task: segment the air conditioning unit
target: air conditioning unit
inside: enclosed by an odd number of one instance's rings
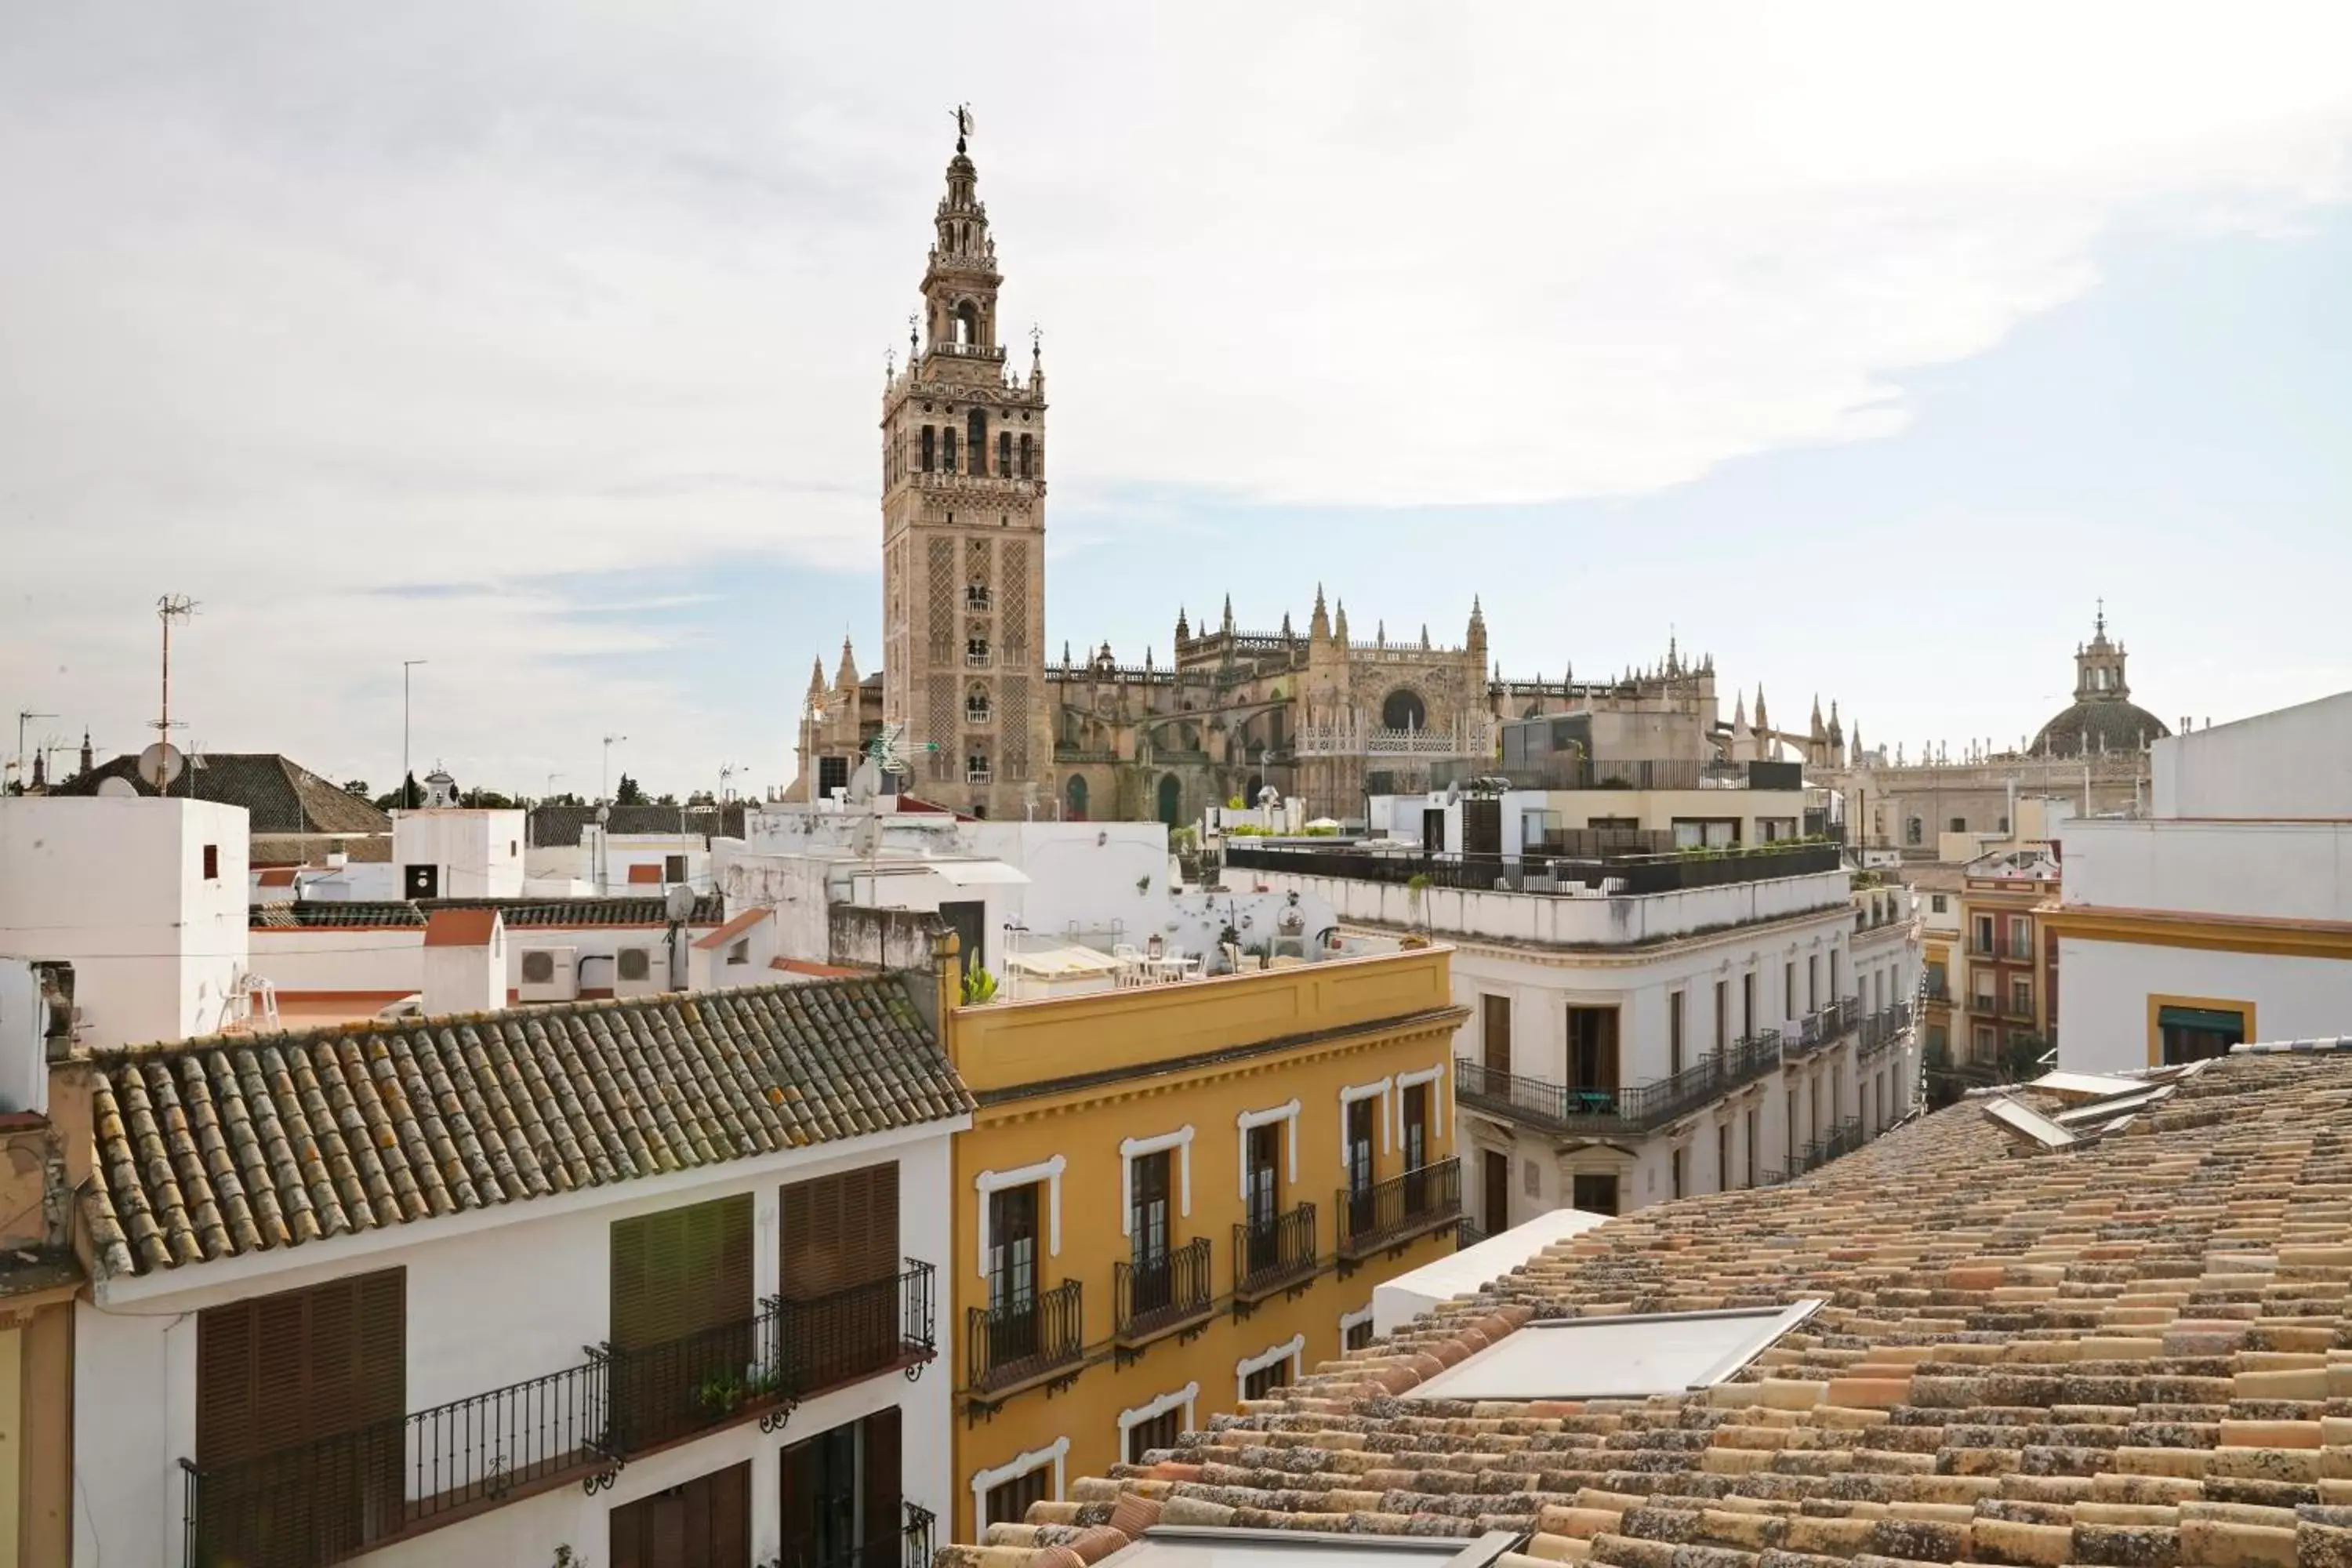
[[[668,989],[667,953],[659,943],[619,947],[616,951],[614,994],[621,997],[656,994]]]
[[[578,997],[577,949],[571,947],[526,949],[520,953],[518,999],[525,1003],[572,1001]]]

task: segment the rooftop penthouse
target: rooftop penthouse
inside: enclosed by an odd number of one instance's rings
[[[1561,833],[1518,855],[1450,853],[1371,841],[1345,845],[1269,842],[1227,846],[1228,881],[1309,893],[1328,901],[1344,921],[1561,947],[1626,947],[1709,931],[1801,915],[1849,903],[1852,883],[1837,845],[1800,841],[1662,851],[1649,831],[1585,829]]]

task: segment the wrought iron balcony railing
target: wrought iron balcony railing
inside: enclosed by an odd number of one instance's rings
[[[1316,1205],[1304,1203],[1264,1220],[1234,1226],[1234,1293],[1237,1299],[1252,1300],[1285,1289],[1314,1275],[1317,1266],[1318,1243]]]
[[[1343,1258],[1351,1258],[1402,1243],[1428,1231],[1454,1222],[1460,1215],[1459,1161],[1449,1157],[1353,1192],[1340,1188],[1337,1200],[1339,1215],[1339,1250]]]
[[[1203,1235],[1185,1244],[1113,1264],[1113,1276],[1116,1336],[1130,1345],[1167,1333],[1204,1318],[1211,1310],[1213,1255],[1210,1238]]]
[[[1082,1281],[1074,1278],[1048,1289],[1023,1295],[989,1307],[968,1309],[968,1363],[971,1386],[984,1392],[994,1392],[1058,1373],[1079,1364],[1084,1356]]]
[[[1468,1058],[1456,1058],[1454,1083],[1458,1102],[1526,1124],[1567,1133],[1635,1134],[1651,1131],[1774,1070],[1780,1061],[1781,1039],[1777,1030],[1741,1039],[1725,1052],[1710,1054],[1679,1074],[1628,1088],[1577,1087],[1489,1068]]]
[[[936,1286],[932,1265],[909,1259],[901,1274],[804,1300],[769,1297],[752,1316],[667,1342],[626,1349],[590,1346],[583,1365],[243,1460],[203,1468],[183,1458],[184,1561],[192,1568],[275,1568],[334,1563],[495,1505],[616,1468],[642,1450],[740,1420],[780,1421],[801,1397],[935,1356]]]

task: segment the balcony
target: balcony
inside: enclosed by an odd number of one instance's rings
[[[902,1521],[896,1532],[886,1531],[863,1544],[848,1548],[822,1551],[794,1548],[761,1563],[760,1568],[929,1568],[935,1545],[936,1516],[916,1503],[901,1501]]]
[[[1400,1247],[1420,1236],[1454,1223],[1460,1215],[1459,1161],[1450,1158],[1401,1174],[1353,1193],[1340,1188],[1337,1199],[1340,1217],[1339,1253],[1343,1263],[1351,1263],[1384,1248]]]
[[[1116,1342],[1130,1350],[1182,1329],[1196,1329],[1211,1313],[1213,1300],[1211,1282],[1213,1258],[1210,1238],[1203,1235],[1182,1246],[1113,1264]]]
[[[1072,1375],[1084,1365],[1082,1281],[1074,1278],[1054,1288],[995,1306],[968,1309],[968,1364],[973,1390],[991,1395],[1005,1394],[1039,1382]]]
[[[1454,1082],[1457,1103],[1554,1133],[1595,1136],[1643,1135],[1776,1069],[1781,1060],[1781,1037],[1776,1030],[1743,1039],[1671,1077],[1624,1089],[1574,1087],[1492,1069],[1466,1058],[1456,1058]]]
[[[964,600],[966,610],[984,613],[991,609],[992,602],[992,591],[987,587],[980,585],[970,585],[966,588]]]
[[[1866,1062],[1895,1044],[1912,1025],[1911,1007],[1906,1004],[1895,1004],[1861,1019],[1856,1059]]]
[[[1931,1003],[1948,1005],[1954,1000],[1948,980],[1930,973],[1922,982],[1921,995],[1923,1000]]]
[[[769,1297],[753,1316],[670,1342],[627,1350],[592,1346],[583,1365],[208,1470],[182,1458],[184,1561],[193,1568],[278,1568],[337,1563],[498,1506],[614,1471],[647,1450],[756,1416],[764,1427],[782,1425],[801,1398],[884,1372],[924,1363],[935,1356],[935,1270],[911,1259],[903,1274],[803,1301]]]
[[[1237,1305],[1247,1305],[1314,1279],[1317,1268],[1317,1215],[1314,1204],[1305,1203],[1264,1221],[1233,1226],[1234,1296]]]
[[[1859,1147],[1866,1141],[1859,1117],[1841,1121],[1824,1137],[1804,1144],[1788,1174],[1791,1176],[1813,1170]]]

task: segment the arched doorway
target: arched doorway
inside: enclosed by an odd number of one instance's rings
[[[1258,804],[1260,795],[1265,784],[1263,774],[1253,773],[1249,776],[1244,797],[1244,806],[1254,807]]]
[[[1088,792],[1084,777],[1074,774],[1067,781],[1066,787],[1066,820],[1087,821]]]
[[[1420,695],[1409,689],[1401,688],[1387,695],[1382,707],[1382,727],[1393,731],[1418,731],[1426,728],[1425,707]]]
[[[1157,788],[1157,818],[1171,828],[1180,826],[1181,807],[1181,788],[1180,779],[1173,773],[1162,774]]]

